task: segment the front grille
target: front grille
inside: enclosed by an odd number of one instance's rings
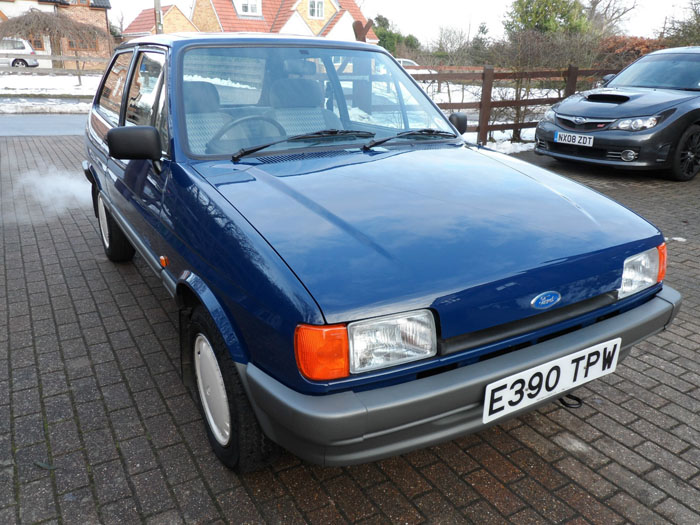
[[[514,338],[527,333],[536,331],[574,319],[613,304],[616,299],[616,293],[607,293],[570,305],[547,312],[537,314],[526,318],[479,331],[457,336],[441,341],[439,352],[441,356],[476,348],[484,347],[499,341]]]
[[[577,124],[570,118],[558,115],[557,114],[556,120],[557,124],[566,129],[577,131],[601,131],[607,129],[609,125],[616,120],[604,119],[587,119],[583,124]]]

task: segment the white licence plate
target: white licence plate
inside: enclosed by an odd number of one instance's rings
[[[559,132],[557,131],[554,136],[554,142],[581,146],[592,147],[594,137],[590,135],[585,135]]]
[[[483,416],[483,423],[487,423],[505,416],[547,398],[557,396],[563,392],[615,371],[621,346],[621,338],[616,338],[513,375],[487,385],[486,389]]]

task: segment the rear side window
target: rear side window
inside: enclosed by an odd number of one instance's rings
[[[153,121],[153,116],[156,110],[156,100],[159,90],[165,56],[161,53],[155,52],[141,52],[138,58],[136,67],[133,74],[128,95],[126,111],[126,125],[151,125]]]
[[[0,49],[5,50],[24,50],[25,48],[23,42],[18,40],[0,40]]]
[[[119,123],[120,108],[128,73],[129,67],[133,53],[127,52],[118,55],[110,69],[99,97],[97,104],[99,112],[103,115],[108,122],[115,126]]]

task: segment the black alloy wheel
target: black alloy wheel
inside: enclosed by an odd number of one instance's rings
[[[670,179],[678,181],[689,181],[694,178],[700,170],[700,126],[696,125],[692,125],[681,135],[674,155],[672,167],[670,173]]]

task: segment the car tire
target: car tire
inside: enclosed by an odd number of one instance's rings
[[[21,59],[14,59],[12,63],[12,67],[28,67],[28,63],[25,60]]]
[[[203,306],[199,305],[192,312],[187,332],[187,347],[191,353],[194,396],[202,414],[208,439],[215,454],[225,466],[239,472],[249,472],[263,468],[271,463],[279,455],[279,447],[267,438],[261,429],[224,340],[211,317]]]
[[[700,125],[690,125],[681,136],[676,146],[671,169],[669,173],[669,178],[676,181],[689,181],[694,178],[700,170]]]
[[[103,202],[102,197],[98,195],[97,200],[97,211],[100,236],[105,253],[108,259],[113,262],[128,262],[134,257],[135,249],[106,208]]]

